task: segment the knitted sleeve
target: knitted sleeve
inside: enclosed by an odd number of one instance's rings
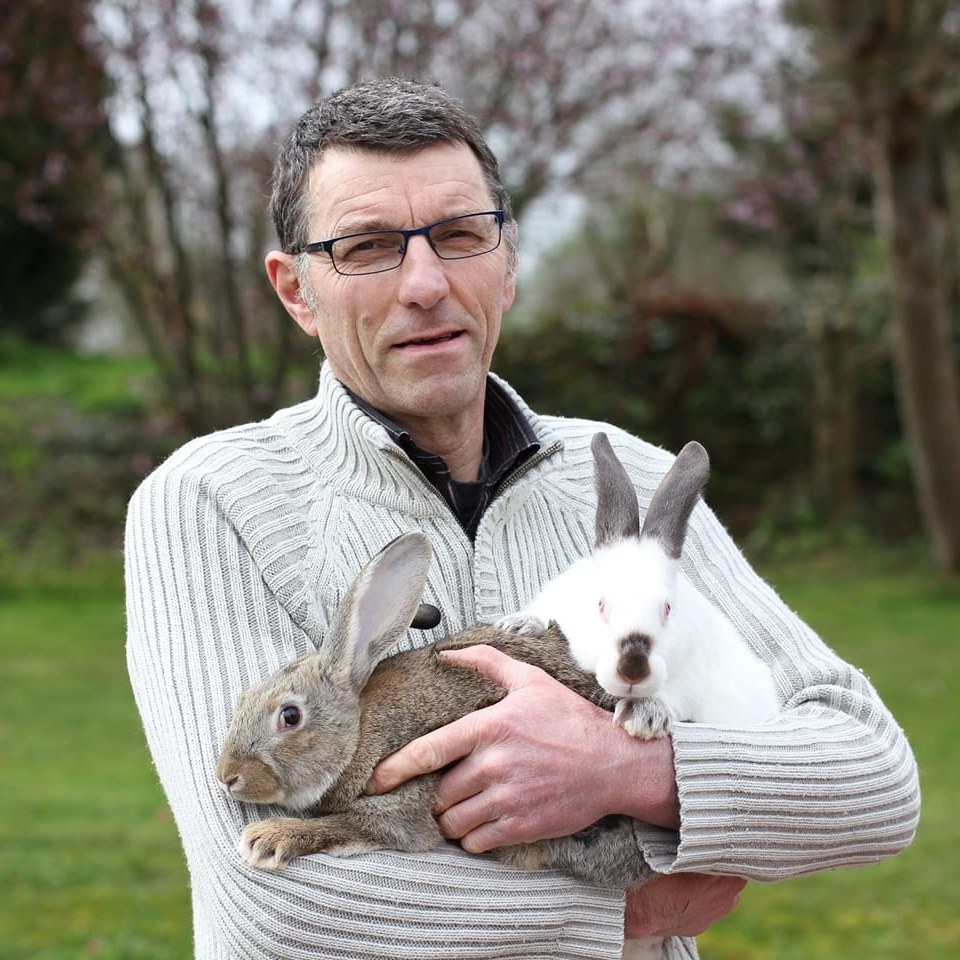
[[[152,755],[180,832],[191,876],[198,960],[311,957],[364,958],[620,957],[623,931],[623,893],[578,884],[556,873],[526,874],[452,847],[416,857],[390,852],[339,859],[320,855],[298,859],[279,874],[247,868],[236,851],[238,836],[245,823],[274,811],[241,807],[222,794],[213,772],[238,691],[260,676],[313,647],[301,624],[312,615],[290,616],[297,597],[277,598],[285,588],[282,577],[263,577],[282,550],[295,549],[302,531],[264,522],[256,550],[236,529],[245,521],[240,510],[226,516],[223,496],[213,498],[202,477],[238,470],[235,462],[208,464],[216,450],[199,445],[146,480],[130,502],[126,535],[129,673]],[[269,488],[257,489],[258,476],[235,475],[234,488],[267,517],[271,508]]]
[[[769,882],[826,869],[879,862],[903,850],[912,841],[919,819],[920,795],[916,764],[906,737],[864,674],[832,651],[752,569],[713,513],[702,503],[694,513],[684,552],[684,569],[699,590],[720,608],[750,646],[772,666],[784,706],[777,720],[752,729],[680,722],[672,732],[681,814],[679,847],[676,834],[650,830],[645,852],[654,869],[727,873]],[[636,460],[636,443],[628,467],[639,476],[650,475],[649,455],[645,466]],[[648,499],[660,471],[639,494]]]

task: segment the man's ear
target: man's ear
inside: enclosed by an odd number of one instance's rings
[[[502,310],[505,314],[510,308],[514,301],[516,293],[516,273],[508,277],[505,284]]]
[[[296,257],[273,249],[265,256],[265,267],[270,282],[284,307],[302,329],[311,336],[317,336],[316,321],[312,311],[303,298],[296,266]]]
[[[505,279],[504,294],[502,304],[503,313],[508,312],[515,300],[518,268],[517,251],[517,237],[518,225],[514,220],[502,226],[505,233],[509,232],[505,238],[507,249],[507,274]]]

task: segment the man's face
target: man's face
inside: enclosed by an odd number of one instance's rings
[[[402,265],[394,270],[373,275],[344,276],[337,273],[326,253],[311,255],[308,274],[312,291],[312,325],[298,321],[320,339],[325,356],[337,378],[364,399],[403,425],[419,419],[455,418],[482,410],[486,376],[499,335],[502,315],[513,301],[515,287],[505,242],[492,252],[469,259],[450,261],[439,260],[422,235],[411,239]],[[493,209],[493,203],[477,159],[467,145],[436,144],[413,154],[396,156],[338,147],[325,153],[310,175],[311,215],[310,240],[320,240],[367,230],[419,227],[450,217]]]

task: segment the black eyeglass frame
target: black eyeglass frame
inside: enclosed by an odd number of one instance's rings
[[[498,249],[501,243],[505,214],[502,209],[498,209],[465,214],[448,218],[417,228],[406,229],[372,230],[343,235],[321,241],[309,242],[296,248],[291,252],[308,254],[324,252],[328,255],[336,272],[346,276],[366,276],[398,269],[402,264],[412,237],[423,236],[439,259],[446,260],[468,259],[486,254]],[[340,270],[333,254],[333,245],[340,241],[363,236],[388,234],[399,235],[403,238],[403,244],[397,264],[376,270],[357,273],[345,273]],[[499,229],[497,243],[487,251],[456,256],[446,256],[440,253],[430,236],[430,232],[437,227],[460,220],[481,216],[495,216]]]

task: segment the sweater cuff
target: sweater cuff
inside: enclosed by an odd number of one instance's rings
[[[666,870],[711,872],[728,859],[723,851],[733,849],[736,845],[732,838],[737,831],[736,789],[730,780],[729,756],[720,757],[717,748],[717,731],[706,726],[679,723],[673,726],[672,735],[681,824],[673,859]]]
[[[666,874],[673,870],[677,859],[680,840],[680,834],[676,831],[663,828],[639,821],[634,821],[633,827],[637,846],[647,865],[656,873]]]
[[[584,909],[570,915],[564,925],[562,936],[558,942],[560,957],[594,957],[612,960],[620,960],[622,953],[624,926],[625,895],[610,895],[613,891],[605,891],[602,897],[591,898],[589,903],[584,903]]]

